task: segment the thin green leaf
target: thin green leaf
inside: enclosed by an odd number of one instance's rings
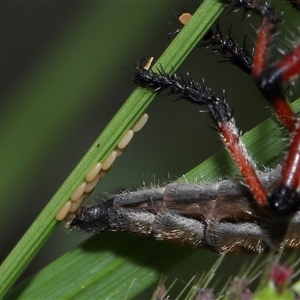
[[[194,250],[175,247],[172,245],[157,242],[148,238],[138,238],[131,236],[119,234],[116,235],[107,233],[103,235],[93,237],[57,260],[53,263],[42,270],[33,278],[26,281],[12,292],[7,294],[7,299],[34,299],[43,294],[43,299],[87,299],[125,299],[125,295],[129,299],[143,291],[144,289],[155,282],[161,274],[174,266],[174,264],[191,254]],[[168,253],[168,258],[166,259],[165,253]]]

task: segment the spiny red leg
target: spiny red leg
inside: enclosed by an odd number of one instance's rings
[[[289,104],[285,98],[281,90],[280,85],[291,78],[289,74],[293,73],[295,77],[295,74],[297,67],[289,68],[289,71],[285,71],[285,80],[283,77],[281,81],[276,82],[276,87],[271,89],[266,86],[266,81],[273,80],[274,75],[276,75],[280,69],[284,70],[291,61],[291,56],[286,55],[290,57],[284,59],[275,66],[266,70],[270,45],[272,37],[276,24],[279,20],[279,17],[273,18],[269,18],[274,14],[266,13],[263,17],[262,22],[259,29],[258,36],[254,52],[252,74],[256,81],[260,89],[264,95],[271,104],[279,119],[289,131],[293,132],[295,124],[294,114]],[[299,72],[299,66],[298,68],[298,74]],[[287,79],[288,75],[289,79]]]
[[[296,47],[286,55],[284,56],[282,60],[277,63],[275,67],[276,68],[278,73],[280,73],[280,79],[281,83],[283,83],[289,81],[294,77],[300,74],[300,45],[299,45]]]
[[[280,85],[299,73],[299,67],[297,62],[293,62],[293,55],[286,55],[283,60],[273,67],[266,69],[267,66],[271,40],[277,24],[280,20],[280,13],[276,12],[276,10],[268,4],[264,3],[260,0],[222,0],[227,3],[231,3],[236,7],[243,7],[246,11],[250,11],[261,16],[262,17],[262,21],[258,31],[257,41],[255,46],[253,58],[252,75],[256,81],[257,84],[262,93],[272,106],[278,118],[287,129],[291,132],[294,130],[295,123],[294,118],[294,114],[289,104],[285,98],[281,89]],[[273,77],[277,75],[279,69],[283,71],[283,78],[276,83],[275,89],[270,89],[264,85],[269,81],[273,82]],[[292,52],[298,52],[296,50]]]
[[[228,150],[234,159],[241,172],[246,180],[248,185],[252,192],[254,197],[260,205],[264,206],[267,205],[267,194],[262,185],[252,164],[251,160],[248,155],[245,149],[244,144],[242,144],[240,139],[239,134],[233,122],[233,120],[229,120],[228,122],[220,124],[218,128],[222,138]]]
[[[276,113],[277,116],[280,120],[283,125],[291,132],[295,129],[295,115],[289,104],[283,95],[277,95],[279,96],[274,96],[272,99],[272,104],[273,108]]]
[[[293,112],[282,91],[281,85],[289,81],[300,73],[300,45],[296,47],[288,53],[276,64],[266,69],[271,39],[276,25],[279,20],[279,16],[273,8],[266,4],[262,4],[259,0],[239,0],[246,9],[250,9],[262,16],[262,22],[258,33],[258,37],[254,52],[252,74],[256,82],[262,93],[272,105],[277,115],[280,120],[290,132],[293,132],[292,141],[289,147],[287,156],[282,170],[281,179],[277,187],[267,199],[270,208],[282,213],[288,213],[298,208],[300,200],[297,194],[297,190],[300,183],[300,121]],[[230,0],[235,3],[236,0]]]
[[[287,129],[292,132],[295,127],[296,119],[294,114],[290,106],[287,102],[280,89],[280,85],[289,81],[300,73],[300,45],[299,45],[284,56],[278,63],[271,67],[265,70],[261,71],[258,81],[261,89],[264,94],[271,99],[273,106],[281,120],[285,125]]]
[[[263,18],[262,24],[260,26],[258,33],[257,41],[256,44],[253,57],[253,63],[252,74],[254,78],[258,78],[262,71],[266,68],[268,55],[269,53],[269,48],[272,36],[273,28],[274,30],[275,25],[274,23],[269,21],[267,18]]]
[[[286,213],[295,210],[299,205],[299,200],[297,194],[297,190],[300,184],[300,120],[296,118],[289,104],[286,100],[281,89],[281,85],[289,81],[300,73],[300,45],[299,45],[284,56],[279,62],[267,69],[263,69],[263,62],[259,62],[259,67],[252,72],[256,75],[257,83],[262,92],[272,104],[280,120],[290,132],[293,132],[292,141],[288,149],[288,153],[281,174],[282,178],[277,187],[268,199],[269,206],[276,211]],[[263,52],[268,53],[267,49]]]
[[[267,205],[267,194],[261,183],[248,153],[240,138],[240,132],[236,127],[232,112],[228,105],[226,96],[224,93],[223,97],[216,97],[210,89],[204,85],[200,85],[191,78],[189,78],[187,83],[181,76],[176,74],[168,75],[163,69],[159,69],[157,74],[149,70],[144,68],[138,64],[136,75],[134,82],[147,86],[155,90],[159,91],[167,89],[169,94],[173,94],[180,95],[180,98],[201,105],[205,105],[209,108],[208,111],[214,123],[217,128],[226,147],[235,161],[246,181],[255,198],[260,205],[265,206]]]
[[[260,205],[265,206],[267,205],[267,194],[259,179],[255,169],[252,161],[245,147],[240,138],[240,133],[235,124],[235,122],[228,104],[227,99],[225,93],[222,98],[212,97],[208,97],[205,103],[209,108],[209,112],[216,126],[227,149],[235,161],[237,165],[245,179],[254,197]]]
[[[268,199],[269,206],[277,211],[284,212],[289,212],[300,206],[299,205],[300,200],[297,195],[297,190],[300,184],[300,120],[298,119],[295,126],[296,129],[292,138],[292,141],[288,149],[288,153],[282,170],[281,179],[277,187],[272,194]]]
[[[292,141],[289,147],[287,157],[283,167],[282,173],[282,177],[280,182],[279,185],[284,185],[289,187],[294,190],[295,190],[299,187],[300,179],[300,120],[297,120],[296,125],[295,124],[296,129],[292,139]]]

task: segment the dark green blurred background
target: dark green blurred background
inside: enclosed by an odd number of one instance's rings
[[[0,229],[1,239],[0,262],[4,259],[115,113],[134,88],[130,81],[135,62],[143,57],[158,57],[170,42],[166,35],[180,27],[173,14],[182,12],[181,5],[187,11],[193,12],[199,5],[199,1],[129,2],[125,1],[71,2],[21,1],[0,3],[1,44],[0,53],[1,94],[0,101],[0,181]],[[180,101],[173,103],[171,98],[159,97],[148,111],[150,118],[148,124],[134,139],[123,155],[117,161],[110,172],[98,186],[98,191],[113,191],[120,187],[139,187],[143,181],[148,183],[173,179],[186,172],[221,148],[217,134],[209,128],[211,122],[206,114],[200,114],[197,107]],[[218,55],[207,55],[212,52],[204,47],[195,49],[180,71],[184,73],[188,70],[193,78],[200,80],[204,78],[218,95],[225,88],[240,128],[245,132],[269,116],[269,110],[264,108],[266,104],[257,91],[250,77],[228,63],[216,63],[223,58]],[[66,233],[61,225],[30,266],[24,276],[32,274],[86,238],[86,234]],[[253,27],[257,28],[257,18],[242,19],[243,13],[223,14],[220,23],[225,32],[232,22],[233,33],[242,45],[244,33],[248,34],[248,49],[252,49],[255,36]],[[285,25],[290,30],[296,27],[291,18],[300,19],[298,15],[283,3],[288,21]],[[216,259],[214,255],[199,251],[198,256],[209,255],[212,262]],[[191,275],[195,273],[195,264],[191,263]],[[241,262],[235,260],[237,269]],[[203,272],[199,263],[198,272]]]

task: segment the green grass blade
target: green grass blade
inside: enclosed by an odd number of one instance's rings
[[[106,234],[93,237],[60,258],[42,270],[33,278],[26,281],[7,295],[7,299],[35,299],[42,295],[44,299],[87,299],[125,299],[125,294],[130,299],[140,293],[151,284],[157,281],[161,273],[164,273],[193,252],[193,250],[176,247],[172,245],[157,242],[148,238],[137,238],[132,236],[117,234]],[[165,257],[168,252],[168,258]]]

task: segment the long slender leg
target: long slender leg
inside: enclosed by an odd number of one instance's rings
[[[206,86],[204,84],[200,85],[191,78],[186,82],[181,75],[174,74],[170,75],[166,74],[163,69],[160,69],[158,73],[155,73],[151,70],[146,69],[138,63],[136,75],[134,82],[151,88],[158,91],[168,90],[169,94],[178,94],[181,98],[193,103],[201,105],[205,105],[208,107],[208,111],[226,147],[232,156],[244,177],[255,198],[260,205],[265,206],[266,204],[267,194],[260,181],[251,159],[240,138],[240,133],[236,126],[232,113],[227,102],[227,98],[224,91],[223,97],[216,97],[211,90]]]

